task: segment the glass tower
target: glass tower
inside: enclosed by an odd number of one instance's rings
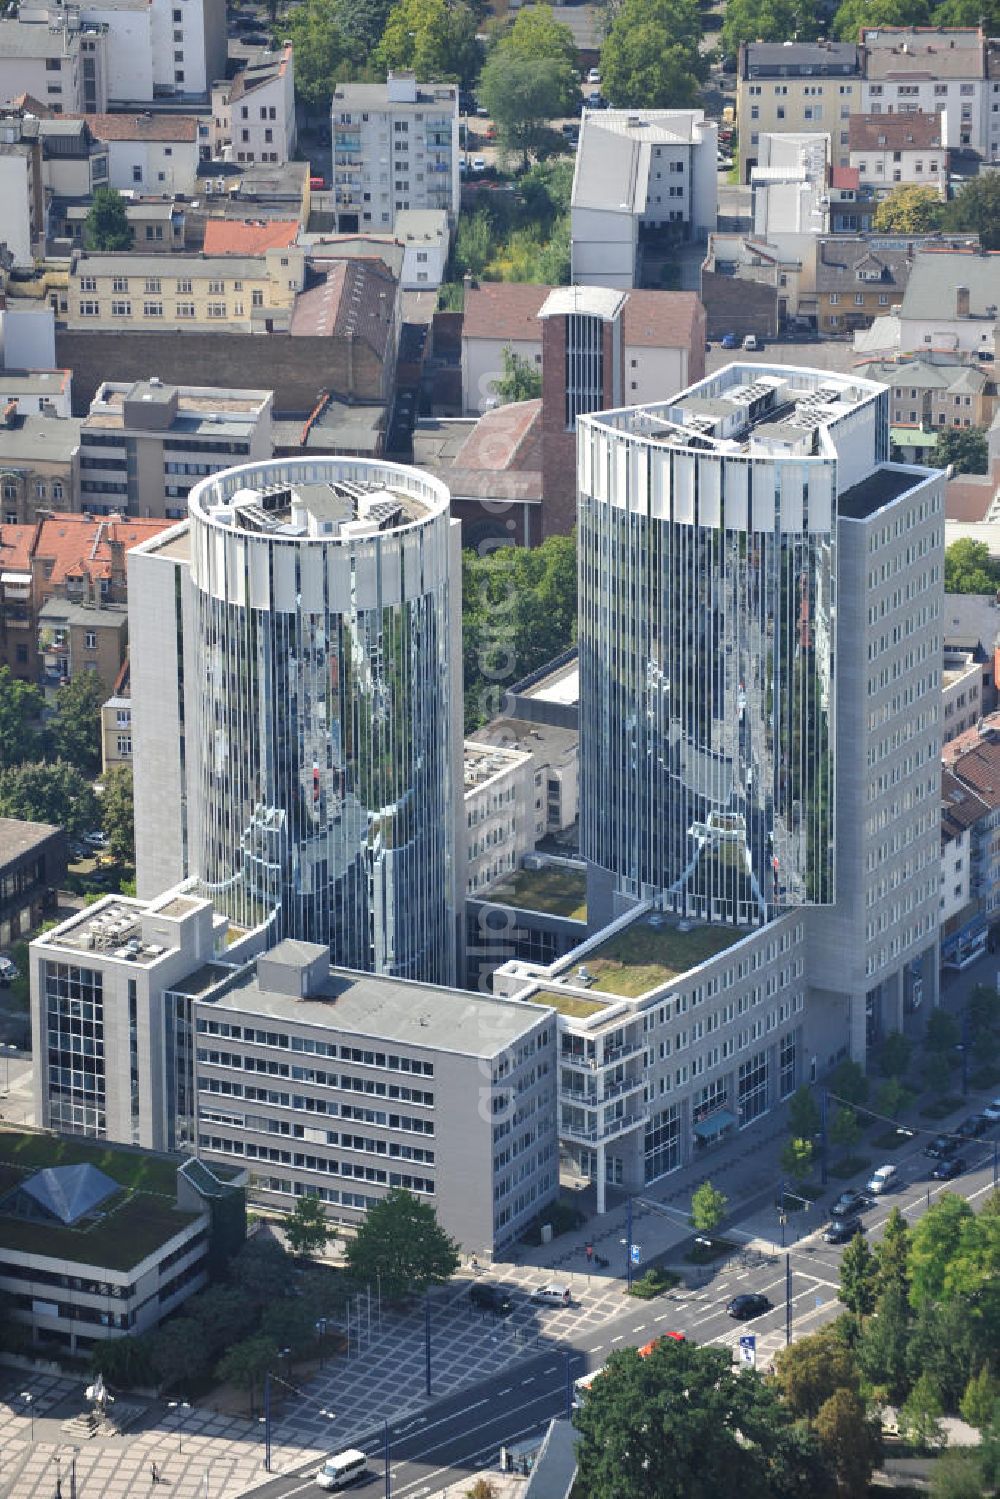
[[[884,455],[884,391],[869,383],[819,372],[736,364],[661,405],[582,416],[579,425],[579,614],[581,726],[581,848],[590,865],[596,908],[608,917],[631,902],[655,898],[682,917],[754,925],[794,907],[834,900],[833,841],[837,495]]]
[[[413,470],[372,460],[328,459],[278,461],[229,470],[201,482],[190,495],[190,649],[185,646],[185,748],[190,866],[214,900],[235,922],[251,928],[274,912],[277,936],[330,944],[335,964],[433,982],[449,982],[454,969],[453,818],[453,658],[449,498],[443,485]]]

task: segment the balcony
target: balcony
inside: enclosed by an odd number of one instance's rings
[[[630,1079],[626,1079],[607,1086],[602,1089],[594,1087],[583,1090],[570,1088],[560,1084],[559,1095],[562,1101],[583,1107],[594,1108],[630,1093],[634,1093],[642,1089],[643,1083],[641,1076]]]
[[[561,1120],[559,1131],[562,1136],[590,1144],[599,1144],[644,1124],[644,1116],[640,1114],[630,1114],[611,1120],[600,1128],[591,1129]]]
[[[606,1067],[626,1057],[636,1054],[644,1049],[642,1042],[637,1041],[633,1042],[627,1042],[615,1047],[604,1047],[603,1059],[600,1065]]]

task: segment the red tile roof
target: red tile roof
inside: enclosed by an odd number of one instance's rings
[[[835,190],[850,191],[857,191],[860,186],[860,173],[858,168],[837,166],[831,169],[831,185]]]
[[[540,342],[542,334],[538,313],[553,288],[546,286],[508,282],[485,282],[466,291],[463,333],[464,337]],[[703,314],[699,297],[693,292],[672,292],[652,290],[628,290],[623,315],[623,333],[626,346],[665,347],[687,347],[704,336],[697,323]]]
[[[30,572],[30,561],[36,529],[35,524],[10,524],[0,526],[0,572]]]
[[[629,290],[622,319],[624,344],[629,347],[641,346],[657,348],[687,347],[704,340],[705,313],[697,293],[650,290]]]
[[[992,809],[1000,807],[1000,735],[994,730],[987,730],[976,746],[958,755],[953,761],[951,767],[953,773],[964,785],[972,790]],[[956,745],[960,746],[966,735],[958,738]]]
[[[111,578],[112,544],[120,542],[126,551],[177,523],[168,519],[100,517],[59,513],[44,519],[38,528],[38,538],[33,550],[36,559],[54,563],[46,582],[57,588],[69,577]]]
[[[916,111],[898,115],[851,114],[849,121],[849,149],[855,151],[928,149],[941,146],[941,115]]]
[[[145,113],[139,114],[115,114],[99,113],[83,115],[94,137],[102,141],[120,141],[135,140],[169,142],[194,142],[197,138],[197,119],[192,116]]]
[[[268,222],[251,220],[233,221],[222,219],[209,219],[205,226],[204,253],[210,255],[258,255],[270,249],[286,248],[294,244],[299,228],[298,221],[277,220]]]

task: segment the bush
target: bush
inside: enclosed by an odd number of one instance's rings
[[[713,1238],[699,1242],[695,1241],[684,1257],[689,1264],[702,1265],[710,1264],[732,1252],[736,1247],[733,1243],[725,1239]]]
[[[651,1267],[645,1274],[633,1281],[629,1294],[640,1299],[650,1300],[680,1284],[680,1278],[675,1272],[667,1270],[662,1267]]]

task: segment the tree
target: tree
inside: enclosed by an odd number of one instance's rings
[[[501,351],[503,370],[501,377],[493,382],[492,387],[501,405],[538,398],[542,391],[542,375],[530,360],[517,354],[507,345]]]
[[[794,38],[806,42],[817,35],[816,14],[798,0],[728,0],[721,35],[723,53],[735,54],[743,42],[762,41],[781,41]]]
[[[867,1100],[869,1088],[868,1081],[860,1064],[846,1057],[838,1064],[830,1078],[830,1090],[838,1099],[850,1104],[861,1105]]]
[[[873,218],[873,227],[882,232],[918,234],[930,233],[941,228],[946,208],[933,188],[914,185],[902,185],[895,188],[877,204]]]
[[[289,1296],[295,1283],[295,1267],[293,1259],[275,1239],[261,1235],[244,1244],[232,1261],[229,1268],[229,1280],[246,1298],[252,1307],[259,1309],[272,1300]]]
[[[954,232],[975,232],[979,234],[982,248],[988,251],[1000,249],[1000,179],[995,172],[986,172],[965,181],[948,206],[945,227]]]
[[[458,1246],[439,1225],[433,1208],[403,1189],[395,1188],[369,1209],[355,1236],[347,1245],[348,1268],[359,1281],[371,1283],[379,1277],[383,1296],[393,1301],[423,1290],[430,1285],[444,1282],[457,1269],[459,1262]]]
[[[905,1075],[911,1058],[912,1046],[909,1040],[899,1031],[893,1031],[887,1035],[883,1043],[880,1059],[881,1070],[886,1077],[900,1078]]]
[[[421,81],[456,78],[463,84],[470,84],[479,68],[479,48],[476,38],[477,20],[475,12],[461,0],[401,0],[390,11],[382,37],[374,54],[374,65],[381,70],[412,69]]]
[[[306,1256],[323,1249],[333,1233],[318,1195],[313,1192],[297,1198],[293,1212],[286,1219],[283,1225],[285,1236],[294,1255]]]
[[[93,193],[90,208],[83,225],[83,241],[86,249],[105,252],[126,251],[133,247],[133,230],[128,222],[125,201],[115,189],[100,186]]]
[[[293,43],[295,60],[295,95],[309,108],[326,110],[329,106],[335,82],[351,78],[381,33],[389,8],[371,4],[357,19],[354,32],[350,28],[355,6],[343,6],[336,0],[305,0],[289,10],[284,19],[282,31]],[[375,36],[369,40],[363,39],[369,20],[378,27]]]
[[[807,1181],[812,1171],[814,1152],[812,1140],[794,1137],[787,1141],[781,1153],[780,1160],[782,1171],[797,1184]]]
[[[985,474],[989,467],[988,443],[985,429],[977,427],[965,428],[951,427],[938,432],[934,460],[935,466],[943,468],[952,466],[956,473],[968,473]]]
[[[898,1206],[894,1206],[890,1212],[884,1226],[882,1239],[875,1246],[876,1270],[876,1288],[879,1296],[884,1296],[891,1290],[896,1290],[908,1298],[909,1290],[908,1260],[910,1239],[910,1231],[906,1220]]]
[[[182,1315],[173,1318],[160,1325],[151,1336],[151,1355],[153,1368],[161,1388],[185,1388],[203,1376],[207,1369],[209,1355],[202,1338],[199,1324],[191,1317]]]
[[[857,1372],[851,1351],[843,1341],[834,1325],[830,1325],[777,1351],[774,1357],[774,1380],[789,1410],[797,1417],[813,1418],[828,1399],[839,1389],[858,1390]]]
[[[699,81],[705,77],[705,60],[699,50],[701,35],[701,16],[696,0],[622,0],[607,32],[601,53],[602,89],[617,107],[684,107],[696,101]]]
[[[104,791],[101,804],[102,826],[108,841],[108,850],[118,862],[129,864],[134,862],[135,856],[133,772],[130,766],[117,766],[109,769],[104,775]]]
[[[0,766],[9,766],[35,757],[38,745],[37,723],[40,718],[44,704],[43,694],[37,686],[14,677],[9,667],[0,665]]]
[[[215,1372],[218,1379],[249,1391],[251,1416],[254,1412],[254,1395],[257,1387],[278,1356],[278,1347],[272,1338],[263,1334],[256,1334],[232,1346],[218,1363]]]
[[[929,23],[929,0],[866,0],[843,0],[834,17],[833,28],[835,35],[842,40],[857,42],[862,26],[923,26]]]
[[[99,767],[101,758],[101,709],[107,695],[100,678],[93,671],[81,671],[60,686],[57,692],[55,709],[48,726],[48,735],[56,748],[57,756],[85,772],[93,772]]]
[[[981,1466],[975,1454],[965,1451],[944,1452],[933,1465],[930,1477],[930,1499],[981,1499],[985,1491]]]
[[[829,1129],[830,1139],[848,1155],[854,1150],[860,1138],[860,1126],[854,1108],[841,1107],[837,1109]]]
[[[699,1232],[710,1234],[719,1226],[725,1214],[729,1199],[720,1191],[715,1189],[707,1179],[699,1185],[692,1194],[690,1220],[693,1227]]]
[[[849,1310],[859,1317],[867,1316],[874,1310],[876,1298],[876,1260],[863,1235],[857,1232],[846,1247],[841,1258],[838,1298]]]
[[[938,1094],[944,1094],[949,1089],[951,1074],[951,1067],[948,1057],[940,1052],[936,1053],[931,1052],[925,1057],[922,1067],[922,1073],[924,1084],[929,1090]]]
[[[879,1089],[876,1100],[876,1108],[878,1113],[889,1119],[896,1118],[905,1096],[905,1090],[899,1078],[895,1076],[889,1076]]]
[[[869,1386],[887,1400],[897,1404],[904,1398],[909,1386],[907,1359],[910,1319],[907,1292],[894,1285],[880,1295],[876,1305],[876,1315],[865,1320],[857,1346],[856,1353],[859,1368]]]
[[[935,1008],[929,1014],[925,1034],[925,1043],[929,1050],[942,1054],[950,1052],[958,1045],[961,1037],[959,1024],[950,1013],[940,1008]],[[946,582],[946,591],[963,591],[949,589]],[[946,574],[947,572],[947,553],[946,555]]]
[[[591,1499],[697,1499],[728,1491],[734,1473],[738,1473],[740,1492],[756,1499],[780,1495],[785,1499],[822,1493],[814,1443],[809,1434],[793,1426],[790,1412],[783,1407],[776,1392],[753,1372],[733,1373],[729,1350],[662,1340],[645,1359],[632,1349],[612,1353],[600,1379],[594,1381],[574,1419],[579,1434],[577,1489]]]
[[[969,1380],[959,1406],[961,1416],[970,1425],[980,1430],[987,1428],[995,1418],[1000,1407],[1000,1382],[992,1373],[988,1364],[984,1363],[973,1377]]]
[[[789,1102],[788,1119],[790,1133],[794,1137],[811,1140],[820,1128],[820,1114],[818,1106],[808,1086],[802,1084],[795,1092]]]
[[[498,47],[484,65],[478,85],[478,95],[496,123],[499,140],[502,150],[520,153],[525,167],[529,164],[530,155],[542,147],[548,135],[549,121],[565,111],[565,98],[574,76],[568,64],[556,59],[523,57]]]
[[[980,984],[974,986],[970,992],[967,1004],[967,1010],[971,1031],[975,1035],[981,1031],[995,1028],[1000,1022],[1000,995],[994,987]]]
[[[30,762],[0,770],[0,815],[31,821],[51,823],[65,828],[70,837],[78,837],[94,827],[98,819],[97,799],[90,784],[75,767],[57,759],[54,763]]]
[[[125,1336],[96,1341],[91,1352],[91,1367],[95,1373],[101,1373],[107,1383],[126,1390],[153,1384],[157,1377],[152,1358],[152,1339],[148,1336]]]
[[[927,1302],[938,1302],[944,1293],[948,1268],[959,1247],[965,1222],[973,1216],[973,1210],[965,1199],[952,1192],[945,1192],[933,1206],[920,1218],[911,1231],[908,1259],[911,1304],[916,1308]]]
[[[939,1421],[943,1413],[943,1406],[939,1390],[931,1374],[925,1370],[918,1378],[900,1411],[900,1427],[914,1443],[923,1447],[942,1445],[943,1433]]]
[[[867,1492],[870,1479],[878,1464],[881,1454],[880,1426],[878,1420],[869,1416],[863,1401],[856,1391],[845,1387],[835,1391],[816,1414],[815,1427],[821,1449],[836,1476],[838,1487],[842,1493],[853,1497]]]

